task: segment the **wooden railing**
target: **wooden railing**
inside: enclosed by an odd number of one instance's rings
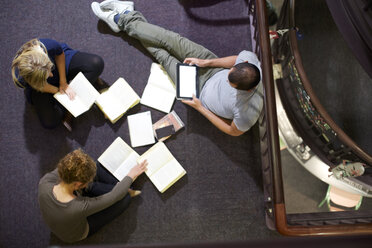
[[[332,213],[316,213],[316,221],[312,221],[315,215],[309,214],[304,214],[301,221],[301,214],[296,214],[296,216],[286,214],[283,187],[281,162],[275,97],[274,82],[272,68],[272,59],[266,14],[266,9],[265,0],[251,0],[249,3],[249,8],[252,19],[251,24],[258,30],[253,31],[252,40],[252,44],[259,44],[259,46],[253,46],[261,61],[262,72],[264,88],[264,96],[265,108],[259,120],[260,131],[261,151],[263,173],[268,225],[274,227],[280,233],[284,235],[295,236],[313,236],[336,235],[372,234],[372,220],[371,216],[360,214],[354,218],[352,212],[345,212],[342,216]],[[342,144],[340,147],[346,149],[336,150],[320,148],[316,151],[321,154],[320,158],[328,160],[328,165],[344,158],[350,158],[350,154],[360,160],[368,163],[372,162],[371,157],[365,153],[339,129],[323,108],[319,108],[317,99],[308,83],[308,86],[304,86],[305,90],[311,91],[310,96],[317,100],[312,103],[321,115],[324,121],[331,127],[332,131],[336,133],[335,137],[340,140]],[[291,30],[288,35],[282,37],[281,41],[286,38],[290,48],[282,61],[287,66],[290,62],[293,69],[297,70],[301,80],[308,81],[304,72],[296,44],[296,38],[295,31]],[[281,16],[283,24],[288,26],[292,24],[289,18],[293,18],[294,4],[294,0],[284,0]],[[314,135],[309,137],[310,141],[310,148],[313,149],[312,145],[320,145],[312,139],[321,139],[325,137]],[[318,132],[316,127],[312,129]],[[299,120],[290,120],[295,122]]]
[[[293,126],[304,140],[307,145],[311,147],[312,151],[331,167],[338,165],[344,160],[357,161],[372,165],[372,157],[360,148],[332,119],[322,105],[314,92],[304,69],[299,51],[295,32],[292,28],[289,33],[285,35],[274,43],[274,58],[276,63],[281,63],[283,70],[283,75],[287,75],[292,78],[284,80],[284,84],[292,89],[296,87],[296,90],[289,91],[286,89],[278,87],[281,98],[284,98],[283,104],[286,110],[288,117],[291,121]],[[285,14],[287,20],[281,20],[278,24],[278,29],[293,27],[295,26],[294,14],[294,5],[295,1],[290,1],[287,8],[289,13]],[[297,100],[297,110],[293,107],[296,103]]]

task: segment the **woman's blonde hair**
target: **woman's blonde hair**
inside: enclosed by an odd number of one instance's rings
[[[33,88],[40,91],[45,85],[50,72],[54,66],[47,54],[47,50],[43,44],[37,39],[32,39],[23,45],[17,52],[15,57],[12,62],[11,72],[14,83],[19,87],[26,87],[21,83],[20,83],[16,75],[16,68],[18,71],[18,77],[21,77]]]
[[[59,176],[61,180],[65,183],[69,184],[75,182],[80,182],[84,184],[88,183],[92,181],[96,174],[96,168],[97,170],[96,164],[92,158],[81,150],[82,149],[77,149],[70,153],[60,160],[57,167]]]

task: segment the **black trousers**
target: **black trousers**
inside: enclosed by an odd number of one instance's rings
[[[90,236],[98,231],[103,226],[111,221],[124,212],[129,205],[131,200],[129,193],[124,198],[107,208],[101,211],[87,217],[87,219],[89,226],[89,232],[88,236]],[[93,182],[83,193],[84,196],[95,197],[110,192],[116,184],[119,181],[115,178],[99,164],[97,164],[97,173],[95,178]]]
[[[35,90],[31,90],[31,101],[35,109],[41,123],[43,127],[48,129],[52,129],[56,127],[62,122],[65,115],[67,111],[53,96],[53,94],[39,92]],[[81,71],[89,81],[93,84],[95,83],[102,72],[104,67],[104,61],[100,56],[92,54],[81,52],[77,52],[72,58],[69,67],[67,71],[67,80],[69,81],[73,79]]]

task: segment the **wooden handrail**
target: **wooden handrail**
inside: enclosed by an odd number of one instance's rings
[[[274,188],[275,200],[280,203],[284,202],[284,198],[281,169],[281,162],[279,141],[277,117],[273,76],[271,56],[271,48],[267,30],[268,28],[266,13],[266,5],[265,0],[256,0],[257,14],[257,21],[259,33],[259,39],[261,58],[262,75],[263,79],[262,79],[265,89],[265,107],[267,122],[267,127],[269,134],[269,138],[271,158],[272,169],[275,170],[274,177],[276,177],[273,182],[275,183]]]
[[[346,224],[338,225],[304,226],[289,226],[287,223],[286,213],[284,204],[275,204],[276,227],[279,233],[288,236],[328,236],[351,235],[372,235],[372,224],[355,224],[351,225]]]
[[[268,31],[268,27],[266,15],[266,5],[265,0],[256,0],[256,14],[259,33],[260,53],[263,78],[263,83],[265,91],[264,97],[265,103],[265,111],[267,131],[269,164],[271,165],[273,186],[274,215],[276,228],[279,233],[289,236],[321,236],[344,235],[354,235],[358,234],[367,235],[372,235],[372,224],[360,224],[346,225],[348,224],[336,225],[292,226],[288,225],[284,199],[281,163],[279,144],[278,128],[274,86],[273,82],[271,50],[270,45]]]
[[[290,44],[295,63],[296,68],[299,73],[300,78],[306,91],[310,98],[313,105],[326,122],[330,127],[338,136],[341,142],[347,146],[358,156],[372,166],[372,157],[362,149],[341,129],[334,121],[325,109],[316,95],[313,90],[310,82],[307,76],[303,66],[301,57],[299,51],[296,34],[294,30],[290,30],[289,37]],[[295,0],[292,0],[290,8],[291,14],[290,25],[295,27],[294,18],[294,14],[295,10],[294,5]]]

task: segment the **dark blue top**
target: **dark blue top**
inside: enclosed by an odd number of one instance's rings
[[[56,56],[62,54],[63,51],[65,55],[65,60],[66,76],[67,78],[68,73],[68,69],[72,58],[74,54],[76,54],[77,50],[75,50],[71,49],[68,45],[64,43],[60,43],[54,40],[50,39],[39,39],[40,42],[43,43],[47,50],[49,58],[55,66],[52,71],[53,75],[53,77],[47,79],[47,82],[57,87],[59,87],[59,74],[56,66],[55,59]]]
[[[39,39],[40,42],[46,47],[48,54],[48,56],[52,62],[55,66],[52,70],[53,77],[49,77],[47,80],[48,83],[57,87],[59,87],[59,74],[56,65],[55,57],[58,55],[62,54],[63,51],[65,55],[65,62],[66,78],[68,75],[68,69],[73,56],[79,51],[75,50],[74,50],[70,48],[67,44],[63,43],[50,39]],[[28,83],[23,80],[23,78],[19,78],[19,82],[26,87],[26,96],[29,102],[31,102],[31,91],[34,90]]]

